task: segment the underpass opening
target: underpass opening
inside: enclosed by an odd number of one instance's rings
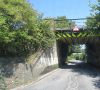
[[[70,62],[72,62],[70,61],[74,59],[75,60],[81,60],[86,62],[86,52],[85,54],[86,50],[85,52],[86,47],[85,44],[80,44],[82,43],[78,44],[70,44],[66,41],[57,40],[57,48],[58,52],[57,50],[58,54],[58,57],[59,67],[61,67],[65,65]]]
[[[85,54],[86,50],[85,52],[86,48],[85,44],[73,44],[75,45],[70,45],[69,47],[68,54],[68,58],[66,59],[66,63],[74,62],[73,61],[73,60],[77,60],[81,61],[86,62],[86,52]]]
[[[85,48],[83,58],[83,60],[85,63],[92,64],[92,65],[100,67],[100,37],[98,36],[89,36],[87,37],[82,37],[74,38],[76,37],[67,38],[69,37],[65,38],[63,36],[63,39],[58,39],[57,42],[58,57],[59,67],[61,67],[67,64],[66,61],[67,59],[68,61],[68,56],[70,52],[69,50],[71,46],[72,47],[76,45],[77,46],[78,45],[84,48]],[[79,58],[77,55],[75,59]],[[83,45],[85,46],[82,46]]]

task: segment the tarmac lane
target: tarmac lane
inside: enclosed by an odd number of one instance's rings
[[[16,89],[17,90],[100,90],[100,71],[97,70],[93,67],[83,62],[74,60],[75,61],[73,61],[67,65],[61,68],[57,69],[57,70],[46,77],[42,79],[35,83],[29,85],[22,88]]]

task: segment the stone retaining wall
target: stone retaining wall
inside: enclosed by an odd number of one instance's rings
[[[28,83],[33,81],[34,80],[35,80],[43,74],[44,74],[58,67],[58,58],[57,53],[56,44],[51,48],[50,48],[47,50],[43,52],[41,52],[43,51],[39,52],[38,56],[34,59],[34,55],[32,55],[27,58],[20,57],[6,58],[2,57],[4,58],[0,58],[0,60],[6,59],[13,60],[11,59],[17,60],[28,59],[28,62],[24,63],[13,63],[13,62],[3,67],[2,66],[1,73],[6,73],[4,74],[5,76],[5,82],[7,86],[8,89],[7,90],[11,88],[14,88],[20,85]]]

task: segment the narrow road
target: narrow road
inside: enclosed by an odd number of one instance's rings
[[[17,90],[100,90],[100,71],[97,70],[91,66],[84,63],[80,61],[74,61],[70,63],[62,68],[57,70],[53,73],[41,80],[37,82],[27,86],[23,88]]]

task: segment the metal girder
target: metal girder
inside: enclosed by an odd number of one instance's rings
[[[71,32],[73,33],[65,32],[57,32],[55,33],[58,40],[62,40],[67,41],[69,44],[74,43],[72,44],[77,43],[85,43],[91,40],[93,41],[95,37],[100,37],[100,34],[99,33],[87,32],[77,32],[79,33]]]

